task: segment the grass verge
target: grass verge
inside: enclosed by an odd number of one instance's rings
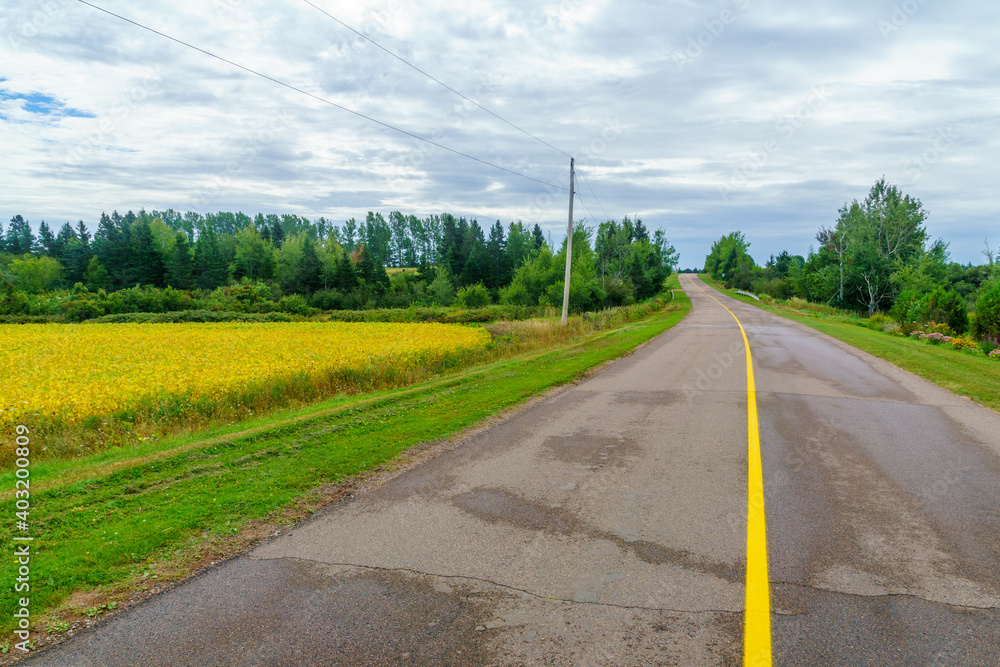
[[[873,330],[858,325],[864,321],[819,305],[805,310],[782,304],[759,302],[728,290],[706,275],[700,275],[707,284],[736,299],[806,325],[874,356],[878,357],[955,393],[966,396],[985,407],[1000,411],[1000,363],[979,353],[962,351]]]
[[[169,438],[134,448],[110,450],[71,461],[48,461],[32,467],[31,562],[31,613],[40,646],[106,613],[243,548],[282,525],[293,522],[340,497],[343,483],[387,465],[411,448],[455,434],[556,386],[572,382],[602,363],[621,356],[680,322],[691,306],[687,298],[679,294],[671,303],[642,319],[607,330],[579,334],[571,340],[402,389],[386,390],[362,397],[338,397],[313,406],[248,422],[220,426],[198,435]],[[3,633],[13,630],[15,565],[0,568],[0,587],[10,592],[2,601]],[[520,326],[531,327],[531,323],[516,323],[499,335],[517,338]],[[4,491],[15,487],[9,471],[2,476]],[[2,531],[5,542],[12,545],[13,526]]]

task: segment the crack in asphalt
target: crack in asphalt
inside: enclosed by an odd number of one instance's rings
[[[908,598],[945,607],[960,609],[971,609],[979,611],[995,611],[1000,610],[1000,606],[981,606],[970,604],[960,604],[945,602],[928,598],[918,594],[893,592],[873,594],[855,593],[836,590],[815,585],[793,582],[775,581],[770,582],[772,587],[783,586],[806,589],[818,592],[866,599],[887,598],[897,597],[902,598]]]
[[[333,566],[348,567],[366,570],[386,572],[400,572],[442,579],[453,579],[473,581],[524,594],[541,600],[567,603],[577,605],[587,605],[628,610],[653,611],[660,611],[681,614],[742,614],[743,610],[709,609],[700,609],[696,610],[646,606],[642,605],[629,605],[595,601],[577,600],[548,596],[485,578],[466,575],[453,575],[421,571],[413,568],[376,566],[353,563],[324,561],[306,558],[289,556],[280,556],[271,558],[254,557],[254,560],[265,561],[285,560]]]

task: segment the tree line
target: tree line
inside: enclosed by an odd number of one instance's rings
[[[732,232],[715,241],[706,260],[704,271],[728,286],[782,299],[799,298],[872,316],[882,311],[906,330],[927,325],[943,325],[955,333],[972,332],[980,336],[1000,336],[1000,264],[987,242],[984,265],[962,264],[951,261],[947,242],[930,238],[924,225],[927,215],[921,202],[882,179],[876,182],[864,200],[843,205],[833,227],[821,227],[815,236],[816,244],[805,257],[784,251],[770,258],[764,266],[758,266],[748,253],[750,244],[741,232]]]
[[[563,275],[541,270],[539,262],[551,264],[559,254],[536,223],[532,228],[519,221],[504,226],[499,220],[484,229],[477,220],[445,214],[420,218],[395,211],[386,216],[370,211],[364,221],[348,220],[339,226],[322,217],[315,221],[301,216],[230,213],[202,214],[143,210],[138,213],[102,213],[93,232],[81,221],[74,225],[67,222],[55,231],[43,220],[36,233],[23,217],[15,214],[5,231],[0,224],[0,264],[7,287],[32,296],[72,290],[76,294],[109,294],[129,289],[165,289],[209,293],[253,287],[263,303],[298,294],[309,306],[326,310],[419,305],[448,305],[460,298],[461,304],[500,302],[522,305],[548,305],[552,283],[557,282],[561,301]],[[580,225],[573,255],[584,277],[572,279],[578,308],[625,304],[657,293],[678,259],[661,230],[650,234],[641,220],[626,218],[591,228]],[[36,298],[16,300],[19,306],[0,304],[0,310],[30,310]],[[386,267],[415,269],[390,275]]]

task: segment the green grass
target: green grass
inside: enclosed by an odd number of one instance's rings
[[[197,435],[150,441],[129,449],[110,450],[72,461],[50,460],[32,466],[32,511],[31,607],[34,623],[59,628],[67,617],[66,601],[73,592],[98,591],[111,598],[195,570],[200,545],[241,533],[262,522],[296,518],[295,508],[314,508],[316,489],[356,476],[388,462],[414,446],[457,433],[550,388],[574,381],[602,362],[622,356],[680,321],[690,308],[690,301],[680,294],[667,307],[639,321],[578,337],[573,341],[402,389],[388,390],[359,397],[338,397],[304,409],[279,413],[254,421],[219,426]],[[0,567],[0,590],[4,590],[2,632],[13,628],[15,566]],[[9,470],[0,476],[7,501],[15,484]],[[91,601],[74,612],[77,619],[100,607]],[[5,521],[4,541],[12,545],[13,527]]]
[[[977,352],[968,352],[877,331],[860,326],[865,320],[830,308],[809,304],[816,307],[803,310],[788,305],[760,302],[735,294],[703,274],[706,283],[734,298],[795,321],[799,322],[891,363],[957,394],[963,395],[988,408],[1000,411],[1000,363]]]

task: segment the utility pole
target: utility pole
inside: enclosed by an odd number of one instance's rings
[[[566,262],[564,286],[564,295],[561,321],[563,326],[567,325],[571,272],[572,248],[573,226],[573,211],[575,179],[575,161],[571,156],[570,173],[569,214],[568,219],[566,251]]]

